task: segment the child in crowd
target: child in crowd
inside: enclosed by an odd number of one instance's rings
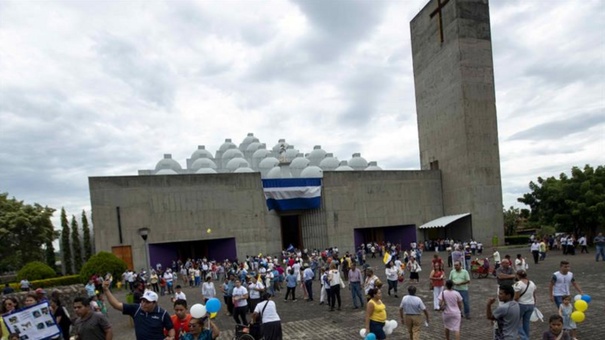
[[[559,315],[550,315],[549,322],[549,330],[543,333],[542,340],[572,340],[571,336],[567,332],[563,330],[563,318]]]
[[[573,311],[573,306],[571,303],[571,295],[565,295],[562,299],[562,303],[559,308],[559,314],[563,320],[563,330],[569,332],[571,336],[571,338],[575,339],[576,333],[576,323],[571,319],[571,315]]]

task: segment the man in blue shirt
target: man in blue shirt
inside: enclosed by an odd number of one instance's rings
[[[109,289],[110,281],[103,281],[103,289],[107,300],[114,309],[122,312],[122,314],[131,316],[134,321],[136,340],[175,340],[175,331],[172,321],[168,312],[157,305],[158,296],[155,292],[146,290],[141,298],[140,304],[132,304],[122,303],[115,298]],[[168,330],[168,335],[164,337],[164,329]]]
[[[313,293],[312,286],[314,275],[313,271],[308,267],[310,266],[306,263],[305,262],[304,267],[303,276],[305,288],[307,292],[308,297],[307,301],[313,301]]]

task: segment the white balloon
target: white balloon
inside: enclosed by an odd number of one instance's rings
[[[574,296],[574,301],[577,301],[582,299],[582,295],[578,294]]]
[[[201,318],[205,316],[207,311],[205,306],[201,304],[193,304],[195,305],[191,306],[190,311],[191,316],[195,318]]]
[[[367,329],[363,328],[359,331],[360,336],[363,338],[365,338],[366,334],[366,330]]]
[[[393,329],[391,328],[383,328],[386,335],[389,335],[393,333]]]
[[[394,329],[393,330],[397,328],[398,326],[398,324],[396,320],[389,320],[388,323],[390,324],[390,328]]]

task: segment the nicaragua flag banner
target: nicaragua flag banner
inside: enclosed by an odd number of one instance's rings
[[[316,209],[320,207],[321,199],[321,178],[286,178],[284,179],[262,179],[263,190],[266,200],[267,206],[269,210],[283,211]]]

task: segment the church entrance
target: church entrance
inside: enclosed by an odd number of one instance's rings
[[[155,268],[157,263],[161,263],[164,269],[170,267],[173,260],[180,260],[184,262],[189,258],[196,259],[206,258],[209,260],[223,261],[226,259],[232,260],[237,257],[236,248],[236,238],[224,238],[222,239],[213,239],[195,240],[182,242],[162,243],[149,244],[149,251],[151,267]]]
[[[358,248],[362,244],[366,244],[371,242],[384,243],[390,242],[396,244],[400,244],[405,249],[409,248],[411,242],[417,242],[416,231],[415,225],[400,225],[398,226],[386,226],[376,227],[358,228],[354,230],[354,236],[355,248]]]
[[[287,215],[280,217],[281,227],[281,231],[282,249],[287,249],[291,245],[296,248],[301,249],[305,249],[302,240],[302,235],[300,223],[299,215]]]

